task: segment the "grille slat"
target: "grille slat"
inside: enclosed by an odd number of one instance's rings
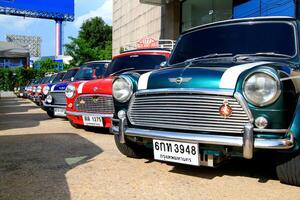
[[[83,112],[87,112],[101,114],[113,114],[114,112],[114,110],[113,99],[111,95],[83,95],[78,97],[77,97],[75,101],[75,109],[78,111]]]
[[[53,104],[56,105],[66,105],[66,97],[64,92],[52,92],[50,93],[53,99]]]
[[[245,124],[249,122],[249,118],[243,108],[235,98],[230,96],[207,95],[195,94],[175,94],[145,94],[134,96],[129,106],[128,115],[130,121],[133,125],[150,127],[155,128],[161,128],[198,131],[226,133],[243,133]],[[233,110],[232,115],[226,119],[219,115],[219,107],[221,106],[226,98]]]

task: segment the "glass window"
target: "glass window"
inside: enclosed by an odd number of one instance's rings
[[[72,69],[67,71],[63,78],[63,81],[71,81],[72,77],[73,79],[74,77],[78,71],[80,69],[75,68],[77,69]]]
[[[173,53],[169,63],[174,64],[186,61],[186,60],[212,54],[220,54],[229,53],[234,55],[239,54],[244,54],[267,53],[271,52],[291,56],[295,56],[296,50],[294,28],[291,24],[278,22],[279,23],[273,22],[272,23],[266,22],[259,22],[251,24],[247,23],[231,24],[222,26],[218,26],[196,30],[185,34],[179,39],[176,48]]]
[[[182,2],[182,17],[181,21],[182,29],[181,31],[185,31],[193,27],[217,21],[219,21],[233,18],[232,17],[232,0],[201,0],[203,1],[195,0],[186,0]]]
[[[165,56],[161,55],[139,55],[138,54],[134,55],[122,56],[113,60],[108,69],[106,73],[107,76],[111,74],[116,74],[128,71],[148,71],[157,68],[158,66],[159,68],[161,63],[166,61],[167,59]]]

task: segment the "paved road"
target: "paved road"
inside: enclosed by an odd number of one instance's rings
[[[276,178],[275,173],[272,169],[272,162],[266,159],[259,159],[255,161],[233,160],[220,168],[215,169],[202,167],[194,167],[156,162],[150,159],[130,159],[123,156],[116,149],[112,136],[103,130],[91,132],[71,127],[65,119],[49,119],[47,115],[28,100],[11,98],[9,99],[0,99],[0,199],[10,199],[14,200],[21,199],[60,199],[64,200],[73,199],[77,200],[108,199],[199,199],[207,200],[212,199],[273,199],[285,199],[300,200],[300,188],[281,184]]]

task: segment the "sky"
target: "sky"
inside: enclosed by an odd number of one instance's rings
[[[40,36],[42,40],[42,44],[41,51],[42,56],[51,56],[55,55],[55,21],[46,19],[27,18],[12,16],[0,15],[0,41],[6,41],[6,34],[27,35]],[[64,22],[64,26],[63,30],[64,38],[63,42],[68,43],[69,41],[68,36],[76,37],[80,28],[81,24],[86,20],[92,17],[99,16],[104,20],[107,24],[112,25],[112,0],[75,0],[75,22]]]

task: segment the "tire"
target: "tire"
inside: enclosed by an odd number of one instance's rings
[[[76,128],[77,129],[81,128],[81,126],[76,124],[71,120],[69,120],[70,123],[72,127]]]
[[[47,113],[50,118],[54,118],[55,116],[54,115],[54,111],[50,110],[47,110]]]
[[[300,152],[298,152],[294,154],[282,154],[278,155],[277,160],[276,170],[277,174],[278,177],[281,182],[284,183],[291,185],[300,186]]]
[[[118,135],[114,135],[115,142],[118,149],[122,154],[128,157],[133,158],[142,158],[142,155],[145,150],[143,147],[133,143],[127,140],[125,144],[120,143],[119,141],[119,137]]]

